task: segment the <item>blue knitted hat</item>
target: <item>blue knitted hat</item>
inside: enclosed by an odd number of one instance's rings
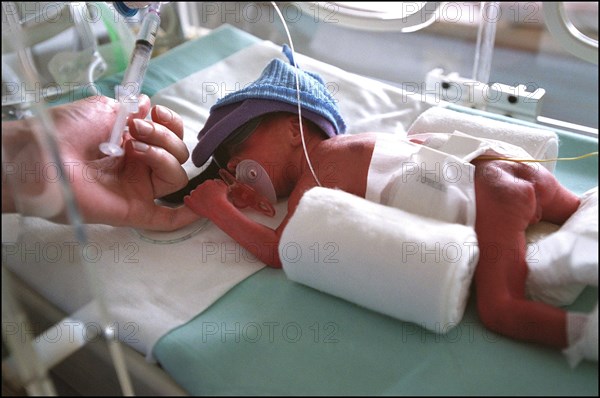
[[[302,116],[310,120],[322,129],[328,137],[346,133],[346,125],[337,108],[336,101],[330,93],[321,77],[315,73],[304,71],[296,67],[289,47],[283,46],[283,52],[288,58],[289,64],[279,59],[275,59],[270,62],[256,81],[238,91],[229,94],[222,98],[211,108],[208,120],[198,135],[198,143],[192,153],[192,159],[194,164],[199,167],[203,165],[219,146],[239,128],[249,121],[257,117],[268,113],[282,111],[298,113],[298,96],[296,88],[296,69],[299,77],[300,104],[302,109]]]

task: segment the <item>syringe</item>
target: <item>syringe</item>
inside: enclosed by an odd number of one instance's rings
[[[121,145],[122,137],[126,130],[126,125],[129,114],[138,110],[138,102],[145,73],[152,54],[154,43],[160,24],[160,18],[159,14],[160,2],[151,4],[148,9],[147,13],[143,19],[141,26],[130,61],[121,84],[115,87],[115,100],[119,102],[119,107],[116,120],[111,133],[110,140],[100,144],[99,149],[105,154],[111,156],[121,156],[125,153]]]

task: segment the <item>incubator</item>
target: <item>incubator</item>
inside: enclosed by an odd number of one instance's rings
[[[78,95],[82,89],[88,95],[93,95],[99,87],[95,84],[99,77],[110,75],[113,76],[119,76],[119,82],[116,82],[117,90],[114,94],[116,99],[120,102],[120,110],[118,121],[115,126],[109,139],[102,147],[102,152],[110,156],[118,156],[122,153],[121,142],[123,134],[126,132],[125,122],[129,113],[134,110],[137,103],[135,100],[140,91],[142,85],[146,76],[146,69],[150,58],[158,52],[159,48],[156,38],[159,24],[165,21],[167,10],[162,3],[142,3],[126,2],[100,3],[88,5],[89,9],[99,11],[97,15],[102,15],[101,24],[104,26],[99,34],[95,23],[88,26],[81,25],[94,20],[94,13],[81,15],[87,15],[83,18],[75,19],[76,23],[80,28],[76,28],[79,45],[75,51],[69,51],[75,55],[65,55],[65,52],[56,52],[53,54],[62,54],[57,56],[50,62],[45,62],[51,58],[47,56],[41,57],[39,53],[23,50],[21,59],[30,59],[30,64],[34,64],[37,70],[32,70],[30,75],[37,73],[38,80],[44,88],[44,99],[48,105],[54,101],[59,102],[62,96],[69,94],[71,100]],[[193,285],[193,287],[185,292],[194,292],[190,296],[196,297],[201,294],[198,292],[212,291],[217,283],[210,279],[199,273],[200,269],[215,265],[211,263],[211,259],[215,259],[216,266],[220,271],[233,269],[238,266],[244,268],[243,272],[251,272],[253,266],[257,266],[256,261],[245,259],[243,252],[240,259],[239,252],[231,250],[229,251],[224,250],[234,247],[232,242],[226,241],[219,246],[219,243],[212,243],[214,238],[220,238],[220,235],[214,229],[206,228],[207,224],[207,220],[201,220],[196,223],[190,225],[175,232],[165,233],[152,231],[136,230],[135,232],[142,242],[138,241],[139,247],[143,247],[146,251],[147,258],[142,258],[141,264],[136,265],[150,265],[150,260],[154,260],[153,264],[158,261],[162,261],[156,268],[152,268],[152,270],[161,272],[166,270],[165,274],[171,274],[167,283],[171,281],[171,285],[154,289],[154,285],[148,285],[145,290],[151,290],[161,292],[167,292],[171,301],[176,302],[176,306],[181,307],[181,304],[184,300],[172,300],[178,292],[172,292],[174,286],[178,286],[178,291],[180,286],[185,285]],[[23,90],[16,90],[26,83],[31,81],[31,77],[21,77],[22,72],[13,61],[17,58],[12,59],[3,55],[3,86],[2,90],[3,98],[3,121],[5,117],[10,119],[25,117],[34,114],[38,114],[42,115],[42,119],[46,123],[41,125],[40,132],[38,139],[42,142],[41,148],[50,155],[50,161],[54,164],[61,164],[61,161],[56,150],[56,145],[52,142],[53,132],[53,128],[52,121],[43,118],[45,111],[42,101],[36,103],[35,98],[24,98],[28,101],[23,101]],[[283,209],[280,202],[278,205],[274,189],[266,171],[260,167],[257,163],[248,159],[240,163],[234,175],[222,172],[222,179],[228,183],[232,192],[230,199],[237,202],[238,207],[250,206],[262,213],[258,215],[271,216],[276,210]],[[474,108],[474,112],[478,109],[482,109],[487,105],[487,111],[491,112],[496,111],[502,115],[509,114],[517,119],[534,121],[541,111],[542,98],[546,92],[542,89],[535,91],[528,90],[523,86],[516,84],[507,86],[497,85],[492,86],[493,91],[477,92],[477,96],[471,96],[470,99],[476,99],[472,102],[463,102],[468,107]],[[440,94],[439,88],[445,86],[449,87],[446,91],[442,92],[446,100],[455,102],[458,95],[457,89],[467,87],[474,87],[473,82],[477,81],[483,83],[477,87],[483,88],[485,83],[489,83],[489,64],[493,47],[495,26],[492,24],[480,25],[480,40],[477,45],[478,57],[473,66],[473,74],[467,78],[462,77],[457,73],[450,73],[446,72],[442,69],[433,69],[426,77],[425,87],[436,87],[435,93]],[[390,352],[397,348],[392,344],[398,340],[398,336],[402,336],[402,350],[406,347],[420,354],[410,357],[413,358],[428,355],[420,355],[423,348],[429,349],[427,345],[423,343],[422,339],[433,339],[432,334],[423,334],[421,342],[416,336],[416,344],[412,345],[407,345],[405,339],[415,336],[410,336],[416,330],[411,328],[398,330],[391,327],[388,319],[381,320],[375,319],[368,313],[364,314],[353,307],[348,309],[348,321],[346,322],[342,317],[333,319],[337,322],[345,322],[340,324],[345,334],[344,339],[336,348],[342,346],[342,344],[352,344],[358,348],[361,340],[356,335],[362,336],[366,333],[362,330],[353,334],[352,329],[356,324],[365,325],[375,321],[377,326],[375,330],[384,332],[387,334],[382,338],[385,342],[389,331],[389,344],[384,350],[380,351],[380,359],[385,357]],[[359,93],[359,89],[347,82],[347,86],[341,86],[349,89],[339,91],[340,97],[344,106],[350,104],[355,108],[348,108],[348,110],[358,110],[351,115],[356,117],[356,122],[354,125],[361,126],[360,122],[368,122],[370,126],[373,121],[372,115],[377,114],[397,116],[399,113],[398,109],[386,107],[392,102],[406,104],[411,101],[410,97],[407,93],[398,91],[388,87],[381,89],[376,83],[370,82],[364,85],[364,90],[368,91],[367,96],[377,107],[371,108],[365,107],[365,101],[356,101],[355,105],[352,98],[343,97],[351,93]],[[71,213],[73,222],[76,231],[81,232],[79,236],[70,237],[65,240],[66,243],[73,242],[78,242],[76,247],[95,248],[97,243],[90,239],[82,225],[77,212],[77,207],[69,190],[67,184],[62,191],[54,193],[54,199],[59,198],[53,203],[60,207],[58,210],[52,206],[48,206],[44,209],[50,213],[64,209],[63,207],[68,208]],[[232,47],[236,49],[230,53],[234,55],[231,59],[237,62],[231,63],[240,70],[231,70],[226,75],[233,76],[241,70],[249,68],[247,60],[244,56],[249,55],[249,51],[245,52],[240,50],[244,46],[236,47],[228,40],[220,39],[224,38],[228,39],[227,30],[222,30],[218,33],[222,36],[214,35],[209,37],[211,46],[204,47],[200,46],[191,48],[198,49],[201,56],[206,58],[207,53],[212,56],[211,52],[202,53],[200,49],[206,51],[208,47],[217,53],[216,57],[224,63],[223,59],[230,55],[223,52],[219,52],[218,44],[222,44],[226,48]],[[30,358],[35,358],[39,353],[42,358],[41,365],[48,367],[52,366],[59,360],[67,356],[82,345],[80,341],[74,341],[72,346],[66,346],[59,352],[59,356],[44,362],[45,358],[42,350],[49,348],[46,343],[46,347],[34,346],[34,350],[26,351],[24,356],[17,359],[18,366],[24,366]],[[316,249],[330,249],[330,246],[320,248],[313,245],[315,237],[309,234],[307,226],[299,223],[299,232],[290,237],[290,247],[298,247],[298,236],[302,237],[305,233],[306,243],[304,254],[312,256],[319,253]],[[337,311],[340,308],[346,309],[342,304],[336,301],[328,307],[329,302],[323,296],[308,296],[308,297],[315,300],[313,303],[319,303],[318,307],[323,307],[322,313],[315,312],[321,318],[315,318],[313,311],[308,319],[313,323],[315,319],[331,321],[331,314],[336,311],[326,311],[333,308]],[[124,370],[124,365],[123,360],[119,359],[118,346],[111,342],[111,351],[115,357],[115,366],[119,373],[123,387],[122,390],[127,396],[133,392],[130,384],[127,380],[127,371]],[[33,375],[39,378],[40,382],[34,387],[38,390],[30,390],[29,393],[52,393],[51,387],[48,386],[48,380],[43,378],[44,370],[39,368],[40,363],[33,361],[28,371]],[[290,290],[280,290],[285,293],[277,295],[279,291],[273,292],[268,289],[252,289],[248,288],[252,293],[242,297],[242,300],[235,300],[236,305],[240,302],[253,304],[256,297],[262,297],[255,292],[268,292],[267,294],[277,298],[276,302],[284,302],[286,295],[290,294]],[[89,264],[89,260],[87,266],[91,265],[89,274],[92,285],[96,288],[91,289],[101,301],[103,295],[102,286],[98,282],[98,278],[94,277],[94,266],[105,265],[104,263],[100,264]],[[13,302],[10,295],[4,295],[10,290],[10,286],[4,285],[7,278],[3,278],[3,316],[10,314],[11,311],[5,311],[5,308],[11,309]],[[275,320],[278,322],[282,320],[286,321],[290,319],[303,319],[300,317],[303,312],[293,308],[285,308],[283,315]],[[286,350],[293,349],[297,347],[299,351],[311,352],[312,349],[316,355],[322,355],[322,348],[314,343],[309,347],[302,347],[299,343],[290,348],[290,344],[287,343]],[[443,351],[445,347],[440,346],[444,344],[438,344],[438,339],[435,345],[430,345],[432,350],[428,353],[431,358],[440,359],[434,355],[440,351],[445,352],[450,359],[450,353],[456,352],[456,349],[453,350]],[[210,75],[210,63],[204,60],[201,62],[195,61],[203,66],[201,67],[206,69],[190,69],[189,76],[199,71],[208,78],[215,75]],[[263,353],[265,350],[259,350],[253,351],[249,349],[238,349],[241,345],[237,343],[232,351],[244,356],[244,352],[250,353],[249,357],[255,358]],[[448,117],[444,116],[443,121],[436,119],[429,113],[429,119],[424,119],[420,121],[424,125],[427,123],[446,126],[450,125]],[[482,351],[477,351],[475,356],[478,364],[480,363],[480,358],[492,358],[495,356],[493,351],[485,351],[486,348],[482,342],[478,346],[484,346]],[[291,39],[301,38],[302,32],[297,29],[303,27],[299,23],[294,26],[297,30],[290,35],[286,28],[283,37],[291,43]],[[136,15],[140,18],[136,22],[139,29],[134,34],[123,22]],[[29,44],[29,31],[23,35],[25,43],[19,44],[18,40],[10,44],[14,49],[18,50],[25,49]],[[125,278],[131,274],[124,276],[117,276],[117,279],[123,279],[122,286],[130,294],[130,288],[138,282],[147,280],[137,279],[133,283]],[[350,224],[347,228],[334,227],[331,242],[340,242],[339,231],[347,232],[351,230]],[[106,337],[107,341],[114,341],[115,330],[108,327],[100,331],[100,336]],[[262,47],[256,43],[256,48],[264,50],[264,54],[251,53],[253,57],[257,57],[262,56],[268,59],[272,54],[266,50],[272,50],[265,45]],[[69,3],[66,5],[61,4],[61,10],[65,10],[69,9],[82,11],[79,7],[85,6],[81,3]],[[273,345],[268,346],[273,347],[272,354],[281,352],[281,358],[295,358],[294,354],[290,355],[288,351],[282,351]],[[297,298],[293,301],[299,302],[304,306],[306,298],[309,294],[306,290],[302,290],[302,293],[297,296],[290,295]],[[38,207],[42,203],[48,203],[52,202],[52,198],[39,196],[37,204],[30,200],[29,203]],[[121,230],[120,235],[116,235],[110,243],[114,243],[114,239],[132,239],[127,233],[133,232],[128,228],[126,233]],[[157,102],[170,104],[168,94],[165,89],[161,96],[157,96]],[[462,348],[468,357],[469,351],[476,345],[472,344],[464,344],[461,346],[459,341],[454,345]],[[429,17],[433,16],[434,18],[425,20],[427,26],[435,21],[435,14],[424,5],[423,10],[427,11]],[[202,327],[212,326],[213,318],[205,318],[199,317]],[[225,346],[224,342],[220,341],[216,350],[215,361],[219,357],[223,357],[220,350]],[[110,316],[102,313],[104,311],[100,306],[100,319],[104,319],[104,325],[109,325]],[[493,98],[503,98],[499,100],[491,104],[484,104],[485,97],[483,94]],[[331,200],[327,201],[328,198],[322,198],[324,205],[316,210],[324,211],[331,204]],[[84,319],[89,315],[74,310],[72,319],[80,317]],[[355,15],[345,14],[343,16],[348,23],[354,23]],[[325,11],[331,11],[330,7],[332,3],[321,3],[319,6]],[[161,252],[171,252],[173,256],[166,260],[160,257]],[[371,29],[373,26],[363,21],[358,24],[363,29]],[[187,103],[193,104],[189,109],[196,111],[194,101],[198,97],[194,97],[189,99]],[[392,25],[393,21],[386,20],[381,22],[387,26],[381,30],[385,31]],[[208,233],[202,235],[205,241],[192,239],[203,231]],[[353,249],[363,255],[364,251],[362,246],[357,244]],[[5,25],[3,19],[3,44],[5,45],[7,41],[5,34],[10,32],[5,31]],[[527,353],[525,348],[516,354],[507,350],[512,358],[517,357],[519,353]],[[357,256],[349,255],[348,263],[355,264]],[[225,254],[231,262],[224,267],[222,257]],[[336,82],[341,81],[345,81],[346,75],[339,76],[331,74],[336,77]],[[174,244],[167,250],[163,250],[164,248],[156,244]],[[5,146],[3,141],[3,155],[8,152],[9,157],[3,159],[10,159],[10,152]],[[543,358],[540,358],[540,364],[544,359],[544,365],[549,356],[545,353],[542,353]],[[239,34],[237,38],[242,42],[247,39],[245,35]],[[255,318],[246,318],[249,325],[254,325]],[[13,347],[19,341],[8,341],[12,352]],[[300,7],[315,7],[315,3],[307,3]],[[359,85],[363,80],[356,78],[351,82]],[[188,275],[176,280],[173,274]],[[369,359],[372,357],[372,352],[365,353],[364,358]],[[416,14],[414,20],[424,21],[419,14]],[[243,196],[249,191],[245,188],[252,188],[250,197]],[[131,271],[134,265],[130,264],[126,264],[127,271]],[[309,8],[311,14],[303,14],[313,16],[315,13],[315,8]],[[153,301],[140,299],[137,303],[148,303]],[[329,366],[323,369],[324,373],[329,369],[335,369],[335,366]],[[316,59],[328,61],[326,57],[319,57],[317,52]],[[191,7],[191,3],[183,3],[180,7]],[[298,51],[302,53],[306,52],[307,48],[300,47]],[[204,361],[206,365],[212,367],[213,361]],[[309,386],[313,385],[313,381],[305,382],[301,383]],[[239,361],[236,359],[233,363],[243,364],[249,362]],[[3,3],[3,12],[9,13],[10,8],[5,8]],[[347,273],[347,268],[342,267],[340,273]],[[316,62],[309,65],[315,67],[322,66]],[[177,272],[172,272],[173,268],[173,264],[177,265]],[[258,344],[252,344],[250,348],[260,348]],[[264,306],[259,306],[260,313],[265,310]],[[462,93],[471,94],[474,92],[463,90]],[[246,289],[248,285],[246,282],[241,288]],[[325,16],[330,14],[323,12],[319,16]],[[107,40],[110,40],[111,46],[106,46]],[[51,244],[46,244],[45,248],[52,248]],[[114,17],[107,18],[107,15],[115,16],[118,15],[121,17]],[[374,253],[377,255],[382,255],[384,251]],[[105,91],[104,95],[114,95],[111,92],[107,93]],[[301,352],[298,352],[298,358],[302,359]],[[205,287],[200,284],[205,283],[211,286]],[[117,289],[111,290],[113,297]],[[260,281],[260,274],[254,281]],[[452,366],[448,366],[449,372],[451,374]],[[109,10],[111,14],[104,13],[104,10]],[[419,104],[419,106],[427,107],[427,104]],[[350,217],[341,221],[351,221]],[[18,248],[14,245],[8,248],[12,249]],[[589,167],[588,170],[595,170],[595,167]],[[352,209],[352,206],[346,206],[345,209]],[[117,251],[109,253],[116,256]],[[530,364],[527,359],[522,363]],[[201,244],[193,247],[197,242],[201,242]],[[388,256],[385,260],[390,260],[392,256]],[[184,306],[193,308],[193,304]],[[56,344],[49,347],[52,348],[57,348]],[[202,345],[204,355],[207,352]],[[358,384],[361,378],[355,378]],[[490,122],[494,118],[490,117],[487,121]],[[192,247],[187,254],[187,247]],[[223,297],[225,304],[228,297]],[[89,307],[85,307],[81,310],[86,311]],[[440,4],[435,3],[436,10]],[[267,3],[260,6],[266,6],[271,7]],[[129,301],[124,300],[125,307]],[[312,218],[316,213],[311,211]],[[278,42],[283,42],[286,40],[275,40]],[[597,46],[596,48],[596,64],[597,62]],[[196,257],[189,258],[185,255],[194,256]],[[155,302],[161,301],[161,305],[165,301],[155,300]],[[344,365],[353,361],[345,361]],[[120,71],[124,73],[121,79]],[[516,99],[516,104],[510,101]],[[201,111],[207,111],[207,109],[201,108]],[[239,197],[234,197],[238,191]],[[48,216],[48,214],[39,214],[42,216]],[[312,219],[307,219],[313,225]],[[351,386],[353,380],[348,380]],[[208,6],[215,6],[211,2]],[[406,31],[404,27],[399,31]],[[327,50],[333,52],[329,46]],[[330,69],[323,69],[329,73]],[[544,154],[540,154],[540,158],[544,157]],[[129,282],[132,286],[125,286]],[[409,333],[400,334],[399,331]],[[326,364],[328,358],[324,356]],[[355,319],[361,320],[358,324]],[[313,327],[307,330],[314,331]],[[423,107],[418,110],[423,112]],[[57,15],[61,13],[55,10]],[[433,88],[428,92],[434,92]],[[492,133],[497,134],[496,129]],[[240,294],[240,288],[236,293]],[[190,318],[196,314],[190,314]],[[272,361],[268,363],[276,363],[276,361]],[[477,333],[481,330],[476,328]],[[65,41],[61,39],[64,42],[70,42],[69,40]],[[64,175],[69,174],[63,171]],[[27,200],[21,203],[28,203]],[[271,285],[264,285],[268,288]],[[338,15],[342,18],[342,13]],[[338,45],[343,46],[343,42]],[[277,214],[275,219],[281,214]],[[142,246],[146,243],[150,245]],[[5,272],[3,263],[3,273]],[[49,274],[47,279],[51,279]],[[320,311],[317,307],[315,311]],[[71,327],[69,323],[66,327]],[[474,326],[469,323],[469,327]],[[35,19],[32,15],[31,20]],[[119,247],[123,248],[122,243]],[[189,299],[186,295],[185,300]],[[361,216],[366,213],[360,213]],[[164,323],[162,319],[158,320]],[[479,366],[476,368],[485,368]],[[241,375],[246,372],[240,372]],[[239,201],[240,198],[245,200]],[[22,316],[19,312],[17,315]],[[148,71],[152,71],[151,67]],[[381,94],[381,98],[377,97]],[[488,122],[485,126],[489,126]],[[309,163],[311,159],[307,159]],[[332,254],[328,252],[324,254]],[[306,304],[306,308],[310,307]],[[70,322],[67,318],[66,322]],[[73,329],[78,331],[81,329]],[[392,347],[391,351],[388,347]],[[204,374],[209,372],[201,372]],[[287,380],[283,378],[279,380]],[[269,383],[261,383],[265,385]],[[364,261],[371,260],[370,258]],[[186,363],[182,361],[179,363]],[[287,289],[286,285],[283,286]],[[435,377],[444,375],[442,374]],[[501,381],[501,375],[499,375]]]

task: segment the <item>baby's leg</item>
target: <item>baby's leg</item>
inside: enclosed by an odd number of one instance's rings
[[[563,224],[578,208],[580,201],[579,197],[570,191],[559,182],[554,175],[545,168],[537,164],[530,165],[522,164],[518,164],[517,167],[513,168],[516,178],[528,181],[534,184],[537,203],[541,211],[541,220],[553,223],[559,225]]]
[[[553,176],[542,172],[538,175],[534,169],[522,164],[499,161],[475,161],[476,169],[475,183],[477,207],[476,229],[480,251],[480,257],[475,276],[478,309],[482,322],[490,329],[516,339],[541,343],[564,349],[568,344],[566,328],[566,311],[546,304],[528,300],[524,294],[528,270],[526,259],[526,246],[525,231],[529,225],[544,219],[562,224],[577,208],[578,198],[560,186]]]

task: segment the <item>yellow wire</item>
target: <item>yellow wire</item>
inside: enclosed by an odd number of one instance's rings
[[[503,157],[481,156],[476,159],[485,160],[503,160],[517,162],[537,162],[541,163],[544,162],[561,161],[565,161],[580,160],[589,157],[598,155],[598,152],[592,152],[580,156],[574,157],[569,157],[546,159],[518,159]]]

